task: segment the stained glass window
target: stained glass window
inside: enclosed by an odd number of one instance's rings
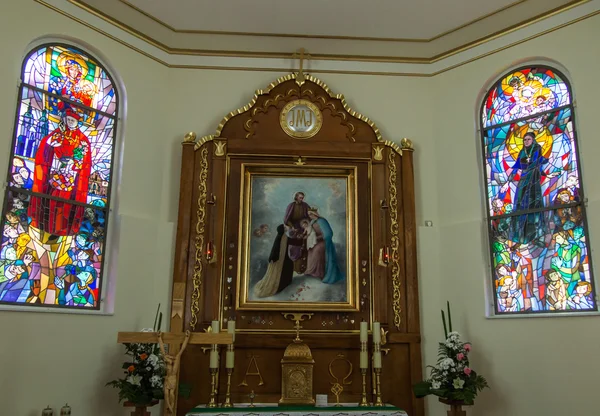
[[[586,210],[582,185],[570,87],[565,77],[555,70],[547,67],[537,66],[519,69],[503,76],[489,91],[482,106],[482,134],[492,266],[495,314],[570,313],[597,311],[592,273]]]
[[[77,48],[54,44],[39,47],[25,58],[22,69],[20,90],[3,210],[0,258],[0,303],[27,306],[99,309],[101,296],[114,155],[114,137],[117,119],[117,91],[109,75],[95,59]]]

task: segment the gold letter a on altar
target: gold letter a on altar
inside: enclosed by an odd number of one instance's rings
[[[264,385],[264,382],[259,370],[256,359],[258,356],[251,355],[249,364],[243,380],[239,385],[240,386],[248,386],[246,379],[249,376],[258,376],[260,380],[258,385],[260,386]],[[252,372],[249,371],[254,363],[254,366],[256,371]]]

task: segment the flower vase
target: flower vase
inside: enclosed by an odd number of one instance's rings
[[[460,401],[453,401],[441,398],[440,397],[439,401],[450,406],[450,410],[447,411],[447,416],[465,416],[467,415],[466,411],[462,409],[462,406],[464,406],[464,402]]]
[[[147,407],[151,407],[155,405],[160,401],[156,400],[155,400],[148,404],[138,404],[131,402],[126,402],[124,403],[124,407],[133,407],[136,409],[131,412],[130,416],[151,416],[151,413],[147,411]]]

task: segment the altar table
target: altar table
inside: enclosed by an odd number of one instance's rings
[[[382,407],[359,407],[355,405],[329,406],[325,407],[309,406],[275,406],[277,405],[266,406],[262,404],[258,404],[253,407],[249,407],[246,403],[232,408],[208,408],[203,405],[195,408],[186,414],[186,416],[288,416],[391,416],[408,416],[406,412],[396,407],[389,405]]]

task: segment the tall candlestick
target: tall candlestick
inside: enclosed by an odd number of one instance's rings
[[[360,342],[368,342],[368,322],[364,321],[360,323]]]
[[[381,394],[380,375],[381,371],[380,367],[375,369],[376,377],[376,400],[374,406],[377,407],[383,407],[384,405],[382,401]]]
[[[217,334],[220,333],[220,325],[218,320],[213,320],[212,323],[212,332]]]
[[[223,407],[226,408],[230,408],[234,406],[231,402],[231,377],[233,369],[234,368],[227,368],[227,386],[225,402],[223,403]]]
[[[227,325],[227,332],[232,335],[233,339],[233,342],[235,342],[235,321],[233,320],[228,320]]]
[[[380,323],[378,322],[373,322],[373,342],[376,343],[380,343],[381,341]]]

